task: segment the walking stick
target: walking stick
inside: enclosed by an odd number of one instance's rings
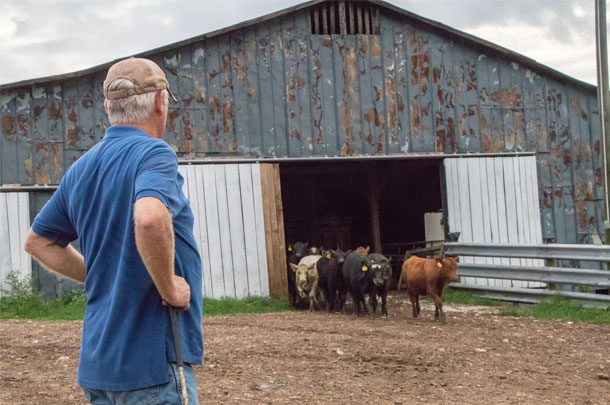
[[[181,348],[181,344],[179,336],[178,322],[177,315],[176,311],[169,305],[170,320],[173,338],[176,357],[176,364],[178,368],[179,372],[182,392],[182,402],[184,405],[188,405],[187,387],[186,386],[183,367],[183,362]]]

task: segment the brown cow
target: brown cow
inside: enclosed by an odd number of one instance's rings
[[[352,252],[361,256],[365,257],[369,254],[370,250],[370,246],[368,246],[365,248],[362,246],[360,246]]]
[[[402,264],[402,279],[406,281],[407,289],[413,308],[413,317],[416,318],[420,314],[419,295],[427,295],[433,299],[436,308],[435,313],[435,321],[440,319],[441,323],[445,323],[445,315],[442,307],[443,303],[441,297],[444,289],[448,281],[458,281],[457,270],[458,258],[448,257],[443,260],[439,259],[424,259],[413,255]]]

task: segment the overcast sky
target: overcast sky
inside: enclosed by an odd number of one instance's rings
[[[75,0],[0,0],[0,84],[80,70],[133,54],[182,40],[276,11],[303,2],[289,0]],[[591,83],[596,84],[594,18],[594,0],[391,0],[393,4],[415,13],[477,36],[523,54],[573,77]]]

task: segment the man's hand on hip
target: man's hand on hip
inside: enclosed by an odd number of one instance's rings
[[[174,286],[172,294],[167,296],[162,296],[163,305],[169,305],[178,311],[185,311],[189,308],[190,294],[190,287],[184,278],[174,275],[173,282]]]

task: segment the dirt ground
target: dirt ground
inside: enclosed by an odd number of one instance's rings
[[[271,403],[354,404],[363,403],[386,404],[439,403],[485,404],[494,403],[558,403],[593,404],[610,403],[610,327],[499,316],[494,308],[459,306],[447,306],[447,324],[433,323],[433,311],[429,303],[423,307],[420,319],[413,321],[405,295],[398,293],[390,297],[389,318],[354,317],[350,314],[329,314],[324,311],[212,317],[204,319],[205,365],[196,367],[200,403],[259,404]],[[51,322],[4,320],[0,322],[0,404],[85,404],[84,398],[75,383],[75,378],[82,322]]]

